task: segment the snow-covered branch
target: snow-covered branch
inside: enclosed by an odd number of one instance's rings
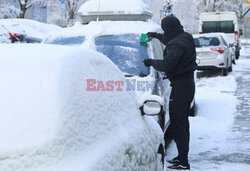
[[[11,18],[17,18],[20,14],[20,10],[12,5],[11,5],[8,3],[2,3],[4,4],[0,4],[0,19]]]

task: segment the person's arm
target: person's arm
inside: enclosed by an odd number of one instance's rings
[[[183,56],[184,50],[181,46],[175,45],[173,45],[167,48],[167,53],[163,54],[165,55],[163,60],[153,60],[152,58],[151,64],[154,68],[155,69],[162,72],[165,72],[166,74],[167,75],[172,72],[176,67],[181,59],[182,54]]]
[[[155,32],[148,32],[147,35],[151,38],[155,38],[162,42],[165,46],[166,45],[165,36],[163,34]]]

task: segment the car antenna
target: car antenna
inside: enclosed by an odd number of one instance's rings
[[[99,21],[100,11],[100,0],[99,1],[98,6],[98,10],[97,23]]]
[[[2,26],[8,33],[9,31],[3,24]]]

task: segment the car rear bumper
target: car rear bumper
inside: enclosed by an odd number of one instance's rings
[[[226,63],[224,58],[222,57],[216,57],[218,58],[210,59],[205,59],[199,58],[200,63],[198,64],[198,68],[226,68],[226,64],[225,66]]]

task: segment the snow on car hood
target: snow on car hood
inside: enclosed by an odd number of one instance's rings
[[[111,80],[115,80],[124,81],[124,76],[114,64],[105,56],[99,53],[82,48],[52,45],[47,45],[35,44],[31,45],[23,44],[16,44],[12,45],[2,45],[0,48],[1,53],[0,62],[0,75],[1,79],[0,90],[0,113],[1,117],[0,124],[0,170],[9,171],[50,171],[69,171],[96,170],[116,168],[119,170],[124,167],[129,169],[136,168],[143,170],[153,170],[146,165],[155,159],[155,151],[157,151],[157,145],[161,142],[163,137],[156,122],[149,118],[144,122],[137,107],[134,92],[120,91],[109,92],[91,91],[86,91],[86,79],[95,79],[104,81]],[[130,161],[130,157],[134,157],[134,161],[138,161],[143,158],[144,160],[138,163]],[[151,128],[145,123],[151,123]]]

